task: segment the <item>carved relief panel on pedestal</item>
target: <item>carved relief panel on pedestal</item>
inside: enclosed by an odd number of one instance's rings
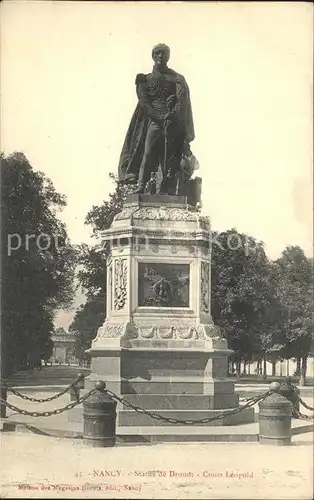
[[[112,309],[112,266],[111,263],[108,267],[107,271],[108,273],[108,292],[107,292],[109,295],[109,307],[111,311]]]
[[[190,297],[189,299],[190,277],[190,268],[189,264],[176,264],[154,263],[139,263],[138,270],[138,305],[146,307],[189,307]]]
[[[209,274],[210,270],[209,263],[202,260],[201,265],[201,292],[200,301],[201,299],[200,308],[201,312],[209,313],[210,311],[210,291]]]
[[[119,311],[119,310],[123,309],[126,303],[127,295],[127,259],[117,258],[119,259],[115,259],[114,266],[114,309]]]

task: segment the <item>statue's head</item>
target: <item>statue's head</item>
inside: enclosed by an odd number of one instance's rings
[[[156,45],[152,50],[152,57],[155,63],[155,65],[160,66],[166,66],[168,61],[170,57],[170,48],[165,44],[159,43],[161,44]]]

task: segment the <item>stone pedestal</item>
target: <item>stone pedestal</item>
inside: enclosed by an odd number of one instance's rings
[[[234,392],[234,384],[228,377],[228,356],[232,353],[211,318],[210,305],[211,232],[209,220],[187,205],[185,197],[148,195],[131,195],[120,213],[115,217],[111,228],[103,232],[103,238],[111,245],[110,257],[107,262],[107,317],[92,343],[89,353],[92,359],[92,372],[86,383],[86,389],[92,387],[97,379],[103,379],[111,390],[124,397],[131,403],[166,416],[184,419],[199,419],[223,413],[225,418],[211,423],[217,425],[254,421],[252,411],[246,410],[237,415],[228,417],[229,410],[238,406],[238,398]],[[118,405],[117,434],[120,426],[150,426],[167,424]]]

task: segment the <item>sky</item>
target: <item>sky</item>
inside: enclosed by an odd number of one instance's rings
[[[68,206],[60,216],[67,224],[69,235],[74,243],[90,242],[91,229],[84,225],[85,216],[93,205],[99,205],[113,188],[108,176],[109,172],[116,172],[123,141],[133,112],[137,102],[134,81],[136,73],[149,73],[152,67],[151,50],[156,43],[163,42],[171,47],[169,66],[185,76],[190,89],[196,136],[190,147],[201,165],[198,174],[203,178],[203,213],[210,216],[213,229],[220,230],[235,228],[264,242],[267,254],[272,258],[277,258],[286,245],[300,245],[308,255],[312,255],[313,69],[313,5],[303,2],[187,2],[183,3],[161,2],[41,2],[3,0],[1,7],[1,151],[23,151],[35,170],[43,171],[53,182],[56,189],[67,196]]]

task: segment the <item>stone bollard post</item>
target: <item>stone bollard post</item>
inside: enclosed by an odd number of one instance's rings
[[[70,391],[70,400],[72,401],[76,401],[79,399],[80,395],[80,390],[83,389],[84,389],[84,381],[85,375],[82,373],[80,373],[77,378],[77,383],[71,387]]]
[[[116,438],[116,409],[117,403],[110,398],[105,392],[106,385],[103,381],[98,381],[94,387],[98,390],[83,402],[84,410],[83,414],[84,422],[83,441],[84,443],[94,447],[111,447],[115,446]]]
[[[2,385],[1,386],[1,400],[7,401],[7,387]],[[6,406],[5,404],[1,402],[0,411],[0,417],[2,418],[6,418]]]
[[[270,385],[271,394],[259,403],[259,441],[261,444],[280,445],[291,445],[291,433],[292,403],[279,393],[280,385],[278,382],[272,382]]]
[[[280,386],[279,391],[279,393],[291,402],[293,406],[293,414],[298,413],[300,410],[300,405],[298,399],[298,395],[300,392],[298,388],[292,382],[292,377],[286,377],[284,381]]]

